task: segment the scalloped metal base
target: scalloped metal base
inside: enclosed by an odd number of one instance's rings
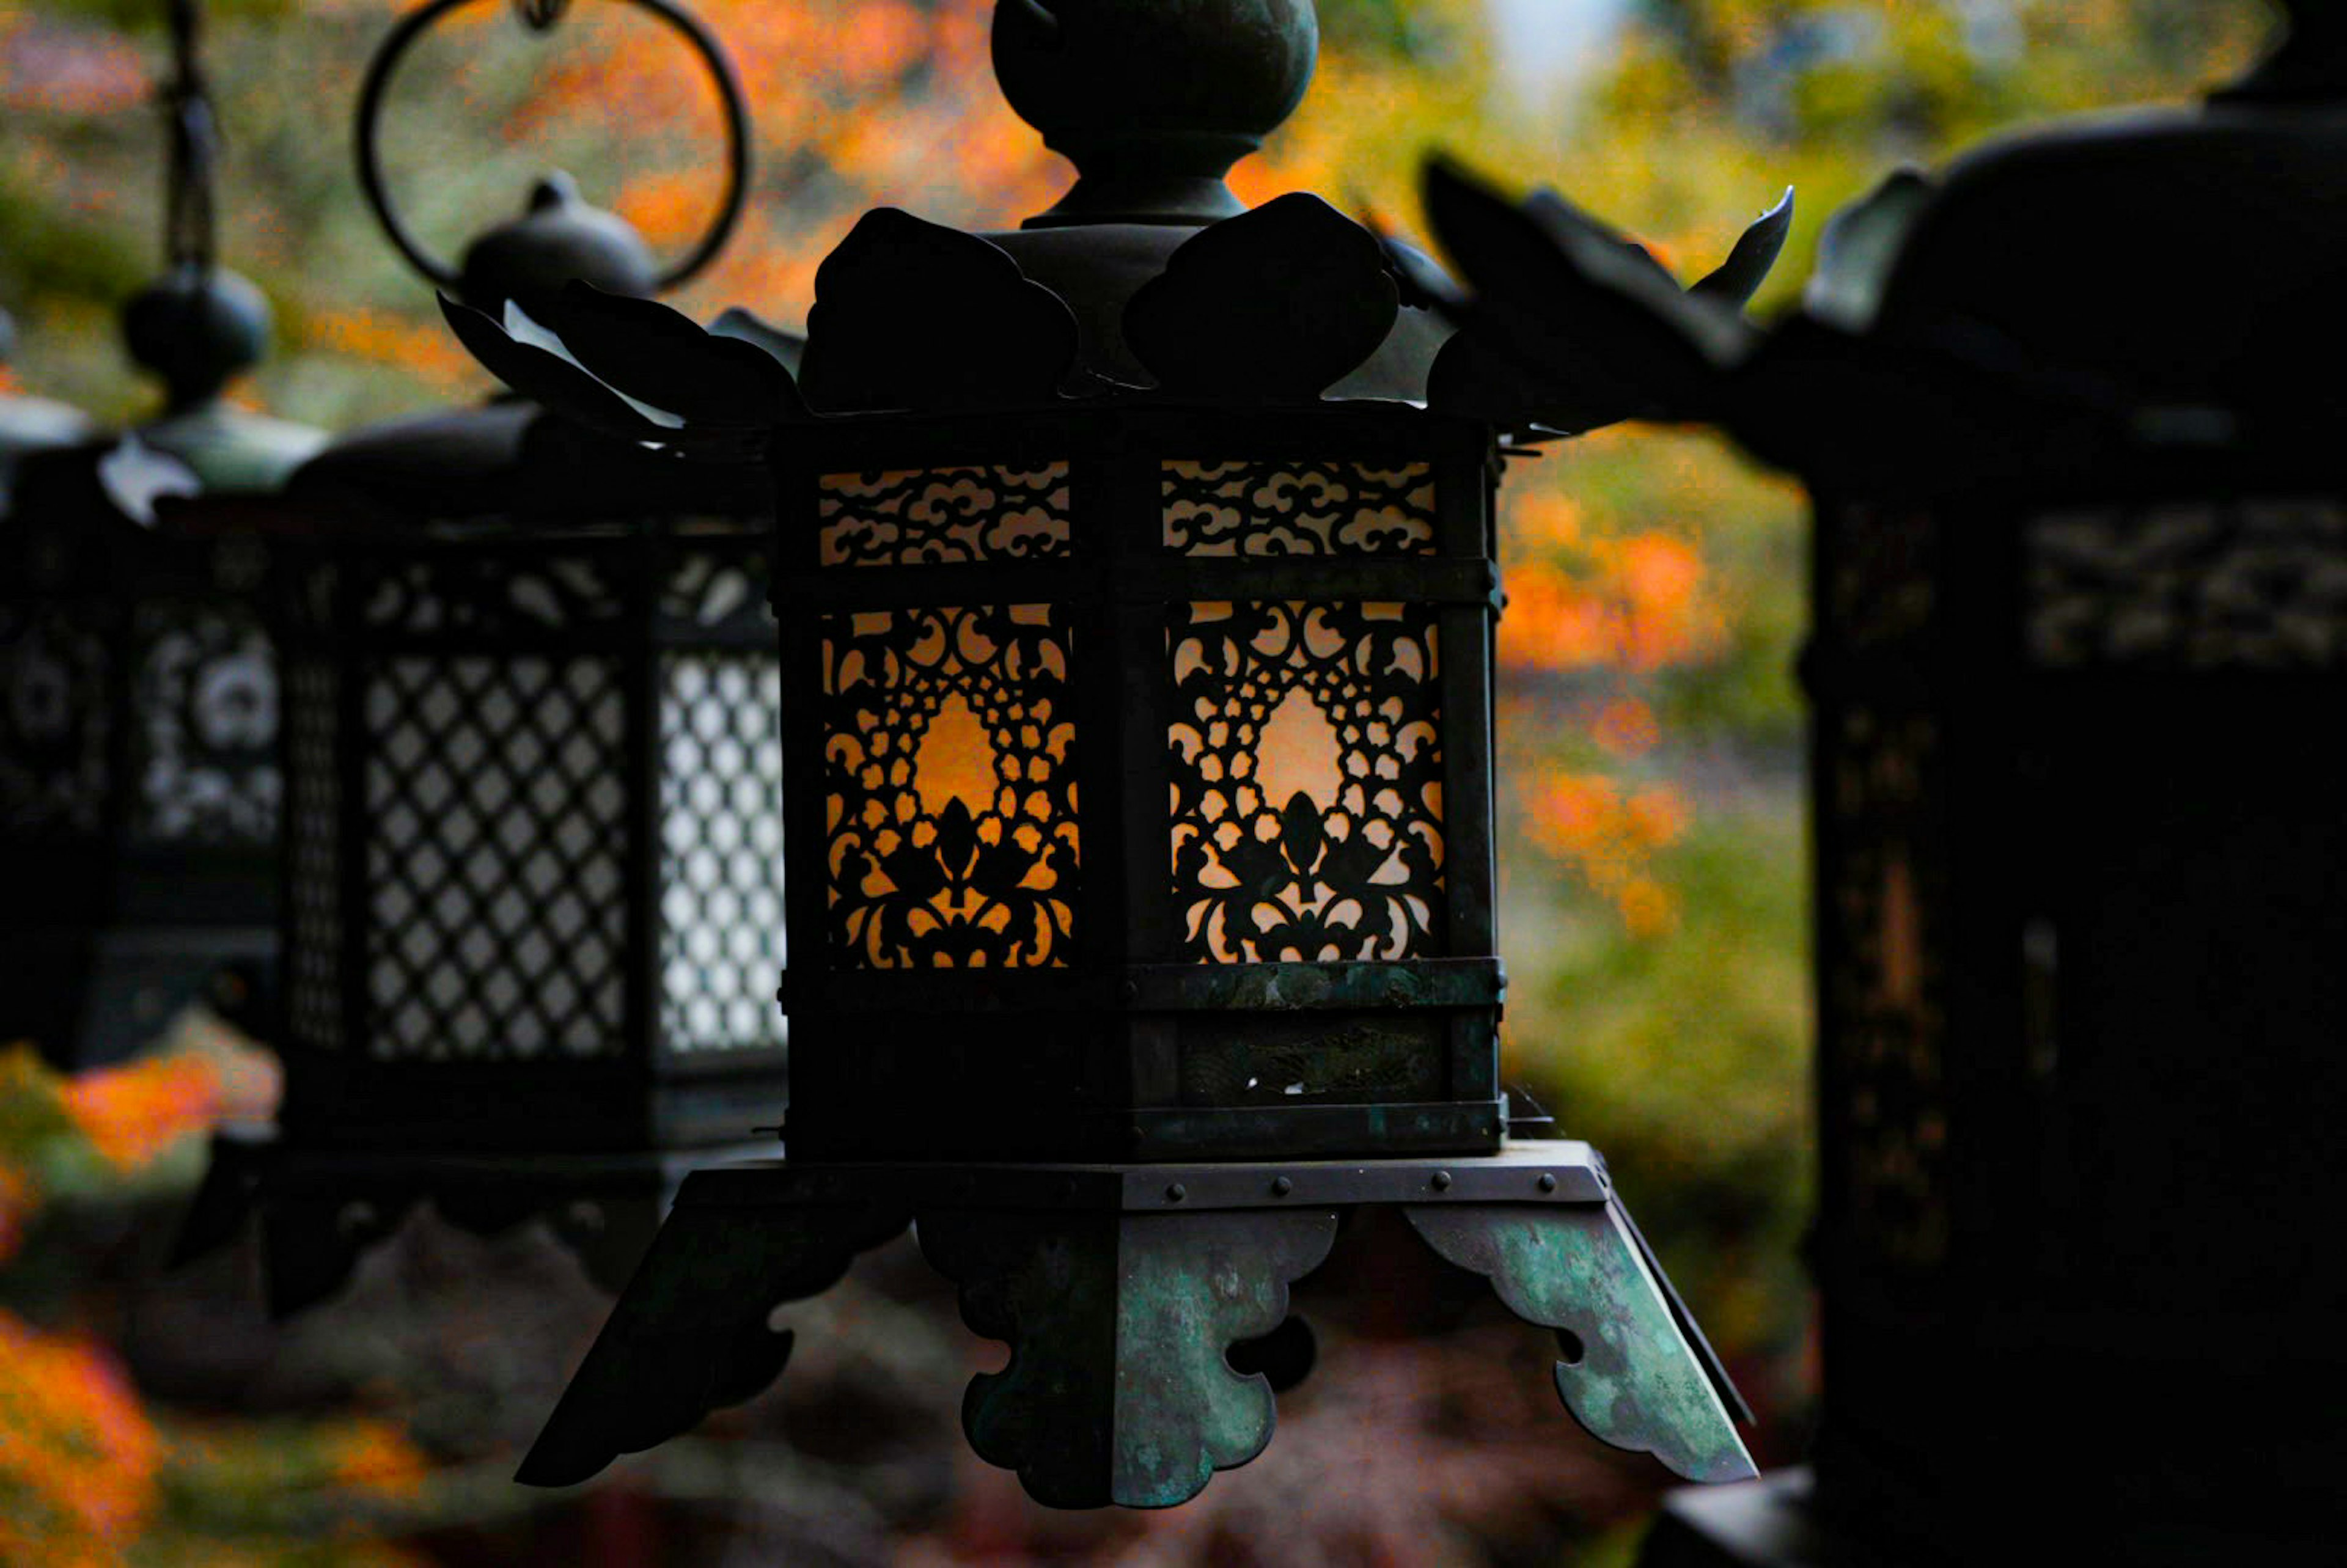
[[[1264,1450],[1276,1422],[1271,1377],[1234,1369],[1234,1346],[1266,1343],[1287,1321],[1288,1286],[1327,1257],[1344,1212],[1364,1205],[1397,1207],[1438,1255],[1483,1276],[1518,1317],[1558,1331],[1570,1357],[1553,1374],[1566,1409],[1593,1435],[1700,1482],[1741,1480],[1757,1474],[1734,1426],[1750,1416],[1653,1259],[1587,1143],[1512,1143],[1497,1154],[1460,1159],[1221,1164],[1022,1165],[867,1164],[754,1162],[694,1173],[516,1478],[529,1485],[571,1485],[762,1390],[784,1368],[791,1336],[767,1327],[774,1307],[827,1289],[860,1252],[914,1226],[928,1262],[958,1286],[962,1316],[971,1329],[1012,1347],[1004,1369],[973,1378],[963,1403],[964,1430],[980,1458],[1017,1471],[1030,1495],[1052,1507],[1173,1507]]]
[[[410,1208],[426,1201],[451,1225],[487,1236],[538,1218],[579,1257],[589,1279],[609,1292],[620,1294],[651,1244],[672,1199],[697,1167],[729,1157],[747,1159],[772,1153],[772,1141],[681,1152],[508,1155],[458,1150],[338,1153],[289,1143],[266,1124],[225,1127],[215,1134],[208,1171],[182,1221],[172,1260],[175,1266],[226,1244],[256,1214],[260,1218],[269,1310],[281,1319],[324,1300],[343,1289],[362,1253],[391,1237]]]

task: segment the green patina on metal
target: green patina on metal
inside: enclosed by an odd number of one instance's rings
[[[1116,1307],[1115,1450],[1111,1485],[1112,1501],[1130,1507],[1164,1507],[1183,1503],[1204,1487],[1214,1471],[1246,1464],[1268,1443],[1276,1419],[1272,1389],[1263,1375],[1240,1376],[1225,1359],[1230,1345],[1276,1329],[1287,1313],[1288,1283],[1322,1261],[1334,1239],[1336,1215],[1325,1211],[1240,1215],[1219,1212],[1148,1217],[1125,1225]]]
[[[1413,1226],[1446,1259],[1488,1277],[1503,1304],[1520,1318],[1573,1335],[1583,1348],[1580,1358],[1555,1366],[1556,1387],[1567,1409],[1591,1435],[1616,1447],[1652,1453],[1675,1473],[1697,1481],[1734,1481],[1758,1474],[1725,1407],[1676,1324],[1664,1295],[1614,1206],[1607,1204],[1541,1207],[1505,1205],[1413,1206],[1407,1211]]]
[[[960,1286],[963,1318],[976,1331],[1012,1346],[1004,1370],[974,1378],[963,1400],[964,1430],[980,1458],[1017,1471],[1030,1496],[1057,1507],[1173,1507],[1197,1494],[1216,1471],[1247,1463],[1268,1443],[1275,1419],[1273,1394],[1263,1376],[1236,1374],[1225,1358],[1233,1342],[1269,1333],[1286,1316],[1288,1283],[1318,1264],[1334,1240],[1337,1215],[1327,1210],[1272,1213],[1223,1211],[1121,1216],[948,1210],[923,1215],[918,1231],[926,1255]]]

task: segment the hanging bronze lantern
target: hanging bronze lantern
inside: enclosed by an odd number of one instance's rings
[[[281,782],[276,764],[277,670],[262,610],[274,568],[265,540],[238,525],[237,497],[265,493],[324,441],[323,432],[231,407],[220,395],[266,349],[269,308],[254,285],[214,261],[212,205],[218,129],[200,81],[197,7],[181,0],[169,6],[175,66],[159,93],[169,133],[165,275],[128,302],[122,322],[130,355],[164,384],[164,413],[120,441],[92,438],[22,458],[0,528],[0,852],[21,886],[45,889],[0,911],[0,1038],[32,1038],[66,1066],[112,1061],[154,1039],[181,1005],[198,998],[251,1022],[274,968],[275,848]],[[208,497],[158,522],[156,499],[201,490]]]
[[[1635,292],[1604,273],[1578,215],[1531,214],[1447,180],[1491,348],[1568,297],[1602,320],[1612,367],[1671,416],[1713,418],[1809,482],[1815,502],[1809,689],[1818,968],[1823,1414],[1814,1471],[1673,1501],[1646,1557],[1654,1564],[1850,1560],[1979,1562],[2010,1554],[2016,1521],[2049,1556],[2136,1563],[2321,1560],[2342,1538],[2347,1368],[2335,1346],[2347,1289],[2331,1233],[2347,1010],[2335,951],[2347,928],[2340,765],[2303,736],[2347,663],[2347,535],[2328,383],[2347,229],[2339,220],[2347,38],[2335,10],[2296,5],[2290,38],[2254,75],[2206,104],[2047,132],[1970,155],[1938,180],[1900,175],[1829,229],[1805,309],[1764,335],[1696,304]],[[2016,1398],[2057,1419],[2014,1420]]]
[[[999,7],[993,56],[1010,103],[1080,169],[1067,199],[1016,232],[977,236],[876,210],[823,263],[797,379],[656,311],[569,289],[545,317],[563,353],[452,303],[456,330],[508,383],[591,419],[612,441],[769,456],[784,692],[792,1064],[787,1161],[696,1174],[521,1472],[538,1484],[574,1481],[764,1386],[788,1351],[768,1313],[833,1281],[853,1255],[914,1223],[928,1259],[959,1284],[969,1325],[1014,1345],[1009,1369],[972,1384],[964,1423],[979,1452],[1059,1506],[1178,1504],[1268,1440],[1272,1389],[1225,1353],[1283,1329],[1289,1283],[1320,1264],[1353,1208],[1396,1204],[1440,1255],[1484,1276],[1517,1315],[1565,1333],[1559,1391],[1590,1430],[1700,1480],[1751,1473],[1727,1412],[1737,1404],[1583,1143],[1507,1143],[1494,1029],[1502,995],[1492,917],[1491,638],[1498,600],[1491,511],[1503,431],[1441,399],[1443,324],[1402,299],[1378,239],[1309,195],[1243,210],[1221,179],[1301,97],[1317,45],[1305,0],[1043,5]]]
[[[513,399],[350,434],[300,470],[276,521],[302,542],[286,594],[283,1104],[274,1138],[227,1142],[188,1245],[218,1240],[253,1201],[261,1210],[272,1307],[287,1312],[322,1297],[419,1200],[478,1230],[544,1217],[605,1283],[625,1278],[685,1163],[705,1163],[777,1116],[785,1038],[772,994],[782,951],[777,662],[767,607],[769,489],[762,476],[585,441],[561,417]],[[738,214],[747,176],[747,124],[730,64],[703,26],[664,0],[640,1],[695,48],[724,96],[729,141],[725,194],[709,234],[664,271],[631,230],[558,178],[539,187],[525,217],[487,232],[451,268],[422,251],[391,209],[374,156],[376,117],[395,65],[415,36],[460,1],[439,0],[407,15],[379,49],[361,98],[362,180],[388,233],[425,276],[484,309],[521,311],[569,279],[639,294],[680,283],[714,256]],[[794,345],[738,314],[721,323],[740,353],[762,361]]]

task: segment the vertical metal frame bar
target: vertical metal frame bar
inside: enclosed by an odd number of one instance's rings
[[[1495,612],[1488,606],[1453,604],[1437,611],[1444,784],[1444,884],[1448,916],[1445,957],[1497,956],[1493,781]],[[1439,444],[1434,459],[1438,552],[1446,557],[1492,559],[1498,456],[1484,444],[1481,450],[1463,453],[1464,436]],[[1496,1021],[1477,1011],[1455,1015],[1450,1022],[1450,1092],[1454,1101],[1494,1100],[1499,1095]]]
[[[665,1076],[672,1056],[660,1031],[661,955],[663,920],[661,721],[665,698],[664,650],[658,625],[661,589],[672,566],[665,522],[640,522],[623,538],[585,548],[614,555],[625,570],[621,684],[623,704],[621,742],[626,816],[631,834],[623,871],[622,997],[620,1056],[647,1091],[654,1080]]]
[[[782,591],[790,572],[815,568],[821,556],[817,497],[821,468],[810,437],[787,435],[778,439],[770,465],[774,491],[770,601],[774,614],[781,673],[780,741],[783,764],[785,973],[776,977],[793,1039],[791,1102],[834,1068],[828,1051],[835,1042],[805,1029],[800,1015],[824,1007],[830,958],[827,930],[828,877],[824,874],[825,834],[822,733],[815,702],[821,677],[820,612],[810,605],[786,603]],[[789,870],[794,845],[801,873]]]

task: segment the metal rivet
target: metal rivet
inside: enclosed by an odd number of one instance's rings
[[[1552,1193],[1555,1191],[1558,1184],[1555,1175],[1550,1173],[1543,1173],[1537,1179],[1537,1188],[1543,1193]]]
[[[1165,1190],[1165,1200],[1170,1203],[1180,1203],[1186,1195],[1185,1187],[1178,1182],[1168,1185]]]
[[[1451,1174],[1447,1171],[1436,1171],[1431,1177],[1431,1184],[1438,1191],[1447,1191],[1452,1184]]]
[[[1292,1180],[1284,1174],[1274,1179],[1271,1184],[1271,1191],[1275,1196],[1285,1197],[1292,1193],[1294,1185]]]

